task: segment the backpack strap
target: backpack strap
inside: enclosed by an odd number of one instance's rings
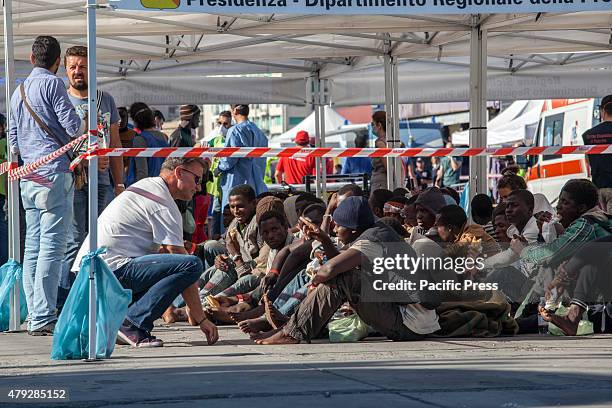
[[[60,148],[65,145],[51,130],[42,120],[36,113],[30,105],[27,100],[25,89],[23,81],[19,87],[20,94],[23,104],[39,127],[50,137],[57,143]],[[73,156],[69,151],[66,151],[66,155],[71,163],[74,158],[74,154]],[[78,146],[82,145],[80,142]]]

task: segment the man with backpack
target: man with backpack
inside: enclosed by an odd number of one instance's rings
[[[75,187],[73,211],[72,234],[69,235],[66,256],[61,283],[61,288],[70,289],[70,283],[68,277],[69,270],[83,241],[88,233],[88,192],[89,188],[86,169],[84,166],[81,171],[75,174],[82,179],[75,182]],[[83,46],[74,46],[67,49],[64,58],[64,63],[69,83],[68,96],[77,113],[86,122],[88,114],[88,71],[87,48]],[[120,117],[113,98],[108,92],[97,91],[97,119],[99,136],[107,147],[122,147],[119,131]],[[125,190],[123,171],[123,159],[119,157],[103,157],[99,159],[98,178],[98,215],[102,213],[106,205],[110,186],[113,186],[113,191],[116,196]]]

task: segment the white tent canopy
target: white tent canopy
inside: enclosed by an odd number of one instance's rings
[[[100,87],[112,93],[121,105],[143,100],[155,105],[190,103],[287,103],[304,104],[308,98],[306,79],[316,74],[328,80],[328,96],[332,104],[342,106],[384,102],[382,59],[385,54],[393,56],[400,63],[399,96],[401,103],[468,100],[470,15],[366,15],[194,14],[151,11],[146,12],[104,9],[97,10],[97,68]],[[612,12],[596,12],[521,14],[482,14],[480,24],[488,32],[488,98],[505,100],[595,96],[612,92],[612,82],[608,80],[612,63],[610,39]],[[86,30],[84,2],[71,0],[14,0],[15,59],[27,62],[33,38],[42,32],[58,37],[64,49],[73,45],[85,45]]]
[[[515,143],[533,139],[535,129],[540,117],[544,103],[543,99],[532,101],[516,101],[494,118],[487,123],[487,146],[509,145]],[[469,145],[469,131],[455,132],[452,136],[452,141],[456,146]]]
[[[307,117],[294,127],[286,132],[276,137],[271,138],[269,145],[271,147],[281,147],[282,144],[293,144],[296,134],[300,131],[306,131],[313,138],[316,132],[315,127],[315,113],[313,112]],[[329,106],[325,106],[325,111],[324,115],[325,119],[325,128],[327,132],[340,129],[344,125],[346,125],[350,122]]]

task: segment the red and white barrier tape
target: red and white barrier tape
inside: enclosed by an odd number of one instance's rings
[[[14,180],[21,178],[30,174],[40,167],[53,161],[65,154],[69,150],[78,144],[90,135],[84,134],[67,144],[63,146],[59,149],[43,157],[32,163],[13,169],[9,171],[9,180],[13,181]]]
[[[118,157],[207,157],[211,158],[232,157],[238,158],[243,157],[253,158],[258,157],[316,157],[335,158],[358,157],[402,157],[461,156],[465,157],[486,156],[527,156],[531,155],[596,154],[612,154],[612,145],[549,146],[545,147],[513,147],[491,148],[302,148],[298,147],[282,148],[255,147],[197,148],[108,148],[96,149],[94,144],[94,148],[83,154],[73,161],[71,169],[79,162],[93,156]],[[31,173],[41,166],[55,160],[89,135],[82,135],[67,145],[31,164],[10,170],[9,176],[11,180],[23,177]],[[1,171],[5,168],[0,166],[0,174],[8,170]]]
[[[109,148],[99,149],[86,153],[85,156],[134,157],[156,157],[160,158],[169,157],[247,157],[251,158],[260,157],[319,157],[334,158],[357,157],[374,157],[455,156],[473,157],[478,156],[540,155],[587,154],[612,154],[612,145],[583,145],[579,146],[522,147],[486,148],[301,148],[297,147],[285,148],[252,147],[200,148]]]
[[[9,171],[10,170],[17,168],[17,163],[13,162],[3,162],[5,163],[0,163],[0,175],[1,175]]]

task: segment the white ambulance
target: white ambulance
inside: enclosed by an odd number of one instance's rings
[[[532,144],[535,146],[570,146],[583,144],[582,133],[599,123],[599,98],[595,99],[567,99],[547,100],[544,105],[535,139]],[[561,189],[565,182],[571,179],[590,178],[590,170],[585,155],[567,154],[569,155],[542,155],[530,157],[530,169],[527,175],[527,182],[530,192],[544,194],[551,203],[555,204]]]

